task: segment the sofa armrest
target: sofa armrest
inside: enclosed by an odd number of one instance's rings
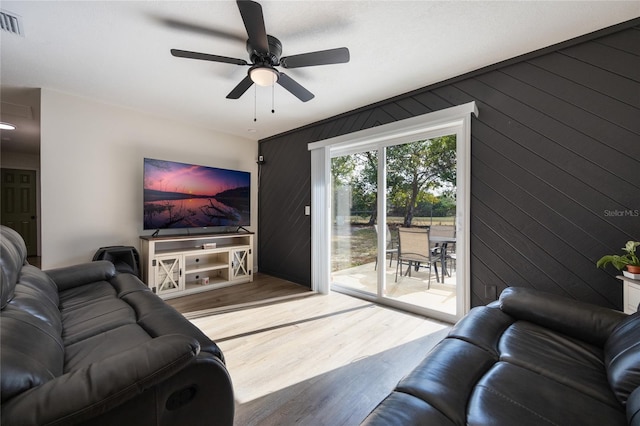
[[[518,319],[532,322],[581,340],[602,347],[613,330],[627,315],[622,312],[554,294],[543,292],[528,288],[509,287],[502,292],[499,299],[499,306],[502,311]]]
[[[109,357],[78,370],[65,374],[26,392],[3,404],[1,416],[3,424],[73,424],[93,418],[133,398],[153,386],[176,374],[196,358],[199,352],[199,344],[195,339],[181,335],[166,335],[149,341],[131,350]]]
[[[84,263],[71,266],[48,270],[44,272],[51,277],[58,287],[58,291],[61,291],[98,281],[111,280],[116,274],[115,266],[109,261],[103,260]]]

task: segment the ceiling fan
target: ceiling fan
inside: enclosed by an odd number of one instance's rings
[[[250,66],[247,76],[225,97],[229,99],[238,99],[254,84],[265,86],[270,86],[277,83],[305,103],[315,96],[290,77],[275,68],[280,67],[287,69],[331,64],[346,63],[350,60],[349,50],[345,47],[306,53],[284,57],[280,57],[282,50],[282,44],[278,39],[266,33],[262,9],[259,3],[248,0],[236,0],[237,4],[247,32],[248,38],[246,46],[251,62],[240,59],[176,49],[171,49],[172,56],[179,57]]]

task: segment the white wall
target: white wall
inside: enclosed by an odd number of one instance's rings
[[[143,234],[142,178],[143,158],[147,157],[247,171],[252,173],[251,224],[248,230],[257,231],[257,164],[258,142],[148,115],[142,113],[50,90],[43,89],[41,103],[41,210],[42,268],[46,269],[90,261],[98,247],[117,245],[128,245],[139,247],[139,235]],[[257,254],[253,261],[257,265]],[[152,233],[144,230],[145,235]]]

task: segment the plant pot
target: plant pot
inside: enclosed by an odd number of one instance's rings
[[[640,266],[636,265],[626,265],[627,270],[631,273],[634,274],[640,274]]]

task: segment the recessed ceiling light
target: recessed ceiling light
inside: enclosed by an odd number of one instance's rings
[[[0,122],[0,129],[3,130],[15,130],[16,128],[16,126],[12,124],[3,122]]]

